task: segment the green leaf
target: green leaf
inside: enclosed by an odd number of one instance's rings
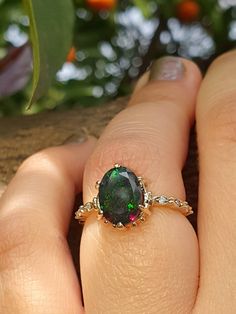
[[[71,0],[59,0],[55,1],[49,0],[23,0],[25,4],[28,15],[30,19],[30,28],[33,51],[33,65],[34,69],[33,78],[33,86],[32,95],[29,103],[29,107],[48,91],[48,89],[57,72],[65,60],[70,48],[71,48],[72,43],[74,20],[74,8]]]
[[[149,1],[145,0],[135,0],[133,1],[135,5],[136,6],[140,9],[143,14],[144,17],[146,18],[150,18],[152,14],[152,11],[150,5],[150,0]]]

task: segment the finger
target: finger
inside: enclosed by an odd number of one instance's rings
[[[13,179],[0,201],[0,282],[1,286],[0,303],[1,313],[51,313],[61,314],[70,313],[82,313],[83,309],[80,294],[80,289],[76,274],[66,240],[66,235],[73,205],[75,193],[81,191],[81,185],[84,165],[94,146],[94,139],[80,145],[76,144],[47,149],[32,156],[24,162]]]
[[[200,159],[200,174],[199,215],[198,219],[201,259],[201,274],[199,294],[196,308],[198,313],[235,313],[236,305],[236,300],[234,296],[236,289],[236,270],[235,266],[236,254],[236,231],[235,227],[236,219],[236,196],[235,192],[236,182],[236,107],[235,103],[236,91],[236,87],[235,83],[236,79],[236,52],[231,52],[218,58],[210,68],[204,80],[200,91],[197,108],[197,124],[198,140]]]
[[[198,249],[196,237],[194,231],[186,218],[177,212],[165,210],[153,210],[153,214],[144,224],[126,232],[119,232],[110,226],[97,221],[94,216],[90,216],[84,228],[81,246],[81,265],[83,293],[86,313],[136,313],[189,313],[195,299],[198,281]],[[194,117],[194,103],[200,80],[200,74],[195,65],[190,62],[173,58],[164,58],[156,64],[155,75],[151,73],[152,81],[142,88],[139,86],[132,98],[129,107],[118,115],[110,124],[102,136],[96,149],[86,167],[84,181],[84,200],[89,201],[96,193],[94,183],[101,178],[116,163],[132,169],[138,176],[142,176],[148,184],[148,190],[154,193],[172,195],[181,198],[185,198],[185,194],[181,172],[186,156],[189,129]]]

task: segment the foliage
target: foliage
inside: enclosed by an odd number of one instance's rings
[[[172,0],[168,1],[160,0],[74,0],[74,7],[72,12],[71,0],[58,0],[54,2],[49,0],[23,0],[32,6],[26,10],[21,2],[14,0],[0,0],[0,65],[0,115],[28,114],[54,108],[59,109],[73,107],[79,103],[85,105],[95,105],[130,92],[134,81],[143,73],[153,59],[168,54],[183,56],[195,60],[204,71],[212,60],[219,54],[235,46],[236,34],[236,8],[226,0]],[[34,80],[33,87],[30,80],[29,65],[32,61],[29,53],[25,57],[22,52],[29,51],[29,20],[27,13],[30,18],[31,24],[32,40],[34,55]],[[33,105],[29,111],[25,109],[32,92],[36,88],[35,100],[46,91],[59,66],[61,68],[46,96]],[[72,32],[73,21],[75,21],[74,28]],[[70,49],[70,54],[66,57]]]
[[[46,11],[45,8],[45,2],[38,0],[24,0],[25,5],[30,21],[31,38],[33,47],[33,63],[34,67],[33,84],[33,92],[30,101],[30,105],[41,97],[50,86],[51,82],[60,66],[61,66],[62,60],[65,60],[69,48],[71,44],[72,39],[73,23],[74,19],[73,8],[71,0],[57,0],[55,11],[55,3],[51,1],[47,1]]]

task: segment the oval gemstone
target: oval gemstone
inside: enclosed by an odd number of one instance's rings
[[[103,212],[103,216],[109,221],[114,224],[122,223],[124,225],[135,221],[139,216],[141,212],[139,206],[143,204],[144,194],[137,177],[133,172],[125,167],[120,166],[111,169],[105,174],[100,183],[98,196],[99,202],[100,207]]]

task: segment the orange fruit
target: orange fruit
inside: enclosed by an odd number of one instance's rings
[[[68,62],[72,62],[76,60],[76,51],[74,47],[71,47],[71,48],[66,58],[67,63]]]
[[[200,7],[198,3],[196,1],[192,0],[184,0],[178,4],[177,7],[177,16],[182,22],[186,22],[187,23],[195,21],[198,19],[200,12]]]
[[[86,0],[87,5],[92,9],[96,11],[104,10],[108,10],[109,11],[113,9],[116,5],[117,4],[117,0]]]

